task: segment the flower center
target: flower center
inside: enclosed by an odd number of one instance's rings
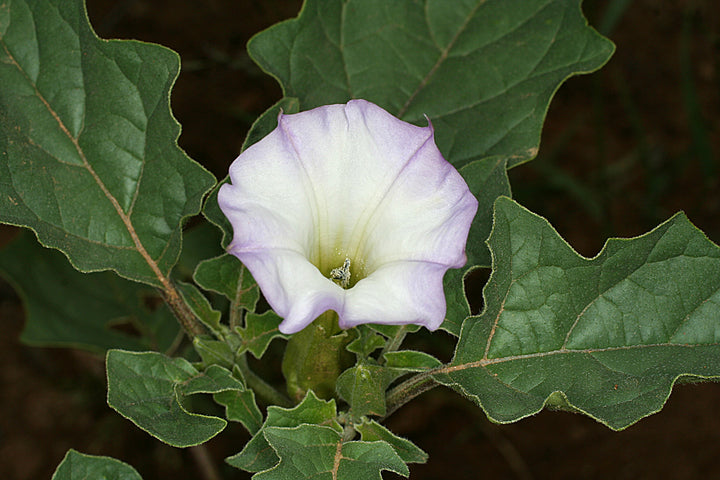
[[[332,269],[330,273],[329,278],[342,287],[342,288],[347,289],[350,284],[350,280],[351,276],[350,268],[351,262],[349,258],[345,258],[344,262],[340,267]]]

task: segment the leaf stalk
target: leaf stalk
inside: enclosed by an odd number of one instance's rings
[[[160,290],[164,300],[169,307],[187,335],[192,339],[199,335],[204,334],[205,330],[191,309],[182,298],[178,290],[170,281],[163,277],[167,281],[163,282],[163,289]]]
[[[387,418],[399,408],[423,393],[441,384],[436,381],[432,375],[436,372],[436,369],[420,373],[409,378],[387,392],[386,399],[387,414],[382,418]]]

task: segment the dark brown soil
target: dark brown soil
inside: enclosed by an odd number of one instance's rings
[[[572,246],[585,256],[595,256],[608,236],[640,235],[682,208],[713,241],[720,241],[720,116],[720,5],[716,2],[635,0],[610,35],[619,48],[610,63],[595,75],[571,79],[558,93],[550,108],[539,158],[510,172],[514,196],[530,209],[547,217]],[[720,446],[720,383],[677,386],[665,409],[622,432],[614,432],[584,416],[548,411],[512,425],[490,425],[480,410],[446,390],[433,390],[398,411],[387,423],[392,430],[413,440],[431,455],[428,464],[412,466],[412,479],[505,479],[702,479],[720,478],[717,456]],[[224,478],[250,478],[245,473],[224,466],[221,459],[240,450],[248,437],[240,429],[230,430],[200,449],[177,450],[157,442],[106,407],[102,359],[81,352],[21,346],[17,340],[24,321],[21,303],[9,285],[0,280],[0,318],[5,332],[0,338],[0,478],[23,480],[49,478],[68,448],[116,457],[135,466],[145,479],[212,479],[199,467],[207,457],[216,463]],[[300,0],[197,0],[182,2],[166,0],[89,0],[90,17],[100,35],[107,38],[135,38],[163,44],[181,53],[185,67],[173,92],[173,108],[184,129],[179,142],[193,158],[212,169],[219,178],[238,152],[247,128],[255,117],[280,97],[280,88],[249,61],[243,46],[252,34],[299,11]],[[622,3],[586,0],[584,7],[594,25],[600,25],[607,5]],[[10,228],[0,229],[0,246],[14,234]],[[704,141],[710,146],[710,157],[703,153]],[[699,114],[691,114],[694,96]]]

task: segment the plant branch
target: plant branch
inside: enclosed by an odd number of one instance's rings
[[[382,359],[385,354],[389,352],[393,352],[399,349],[407,334],[408,333],[406,324],[399,328],[397,332],[388,342],[383,349],[379,358]]]
[[[246,354],[242,354],[237,358],[236,363],[249,387],[269,404],[288,408],[294,406],[290,399],[260,377],[250,369],[247,359]]]
[[[245,309],[241,302],[242,297],[247,291],[247,289],[243,289],[243,283],[245,272],[245,266],[243,265],[240,270],[240,274],[237,283],[237,288],[234,299],[233,298],[230,305],[229,320],[229,324],[232,331],[235,332],[237,328],[243,326],[243,313]]]
[[[440,384],[431,376],[436,370],[432,370],[415,375],[409,378],[387,392],[386,398],[387,412],[384,418],[387,418],[399,408],[421,394],[432,389]]]
[[[168,279],[163,284],[163,289],[160,290],[164,300],[169,307],[187,335],[192,339],[197,336],[205,333],[205,329],[198,320],[194,313],[183,299],[180,293],[172,282]]]
[[[203,444],[190,447],[189,451],[203,480],[221,480],[221,477],[208,451],[207,447]]]

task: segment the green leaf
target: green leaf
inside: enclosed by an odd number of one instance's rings
[[[0,11],[0,153],[0,221],[33,228],[42,244],[63,251],[77,269],[87,272],[111,269],[131,280],[167,288],[169,274],[178,257],[181,246],[183,220],[200,210],[202,197],[215,184],[212,174],[186,156],[176,143],[180,129],[169,108],[169,93],[180,68],[177,54],[163,47],[136,41],[101,40],[92,32],[81,0],[40,0],[31,2],[13,1]]]
[[[348,344],[346,348],[348,351],[357,354],[360,359],[366,358],[376,350],[385,346],[387,341],[383,336],[377,333],[368,325],[359,325],[353,329],[358,336]]]
[[[319,479],[366,480],[375,479],[382,480],[381,472],[385,470],[394,472],[407,477],[409,473],[408,467],[388,443],[382,441],[370,442],[355,441],[343,442],[341,435],[330,427],[315,425],[303,425],[293,428],[269,427],[264,433],[267,440],[280,457],[280,461],[276,467],[252,476],[256,480],[281,480],[307,478]]]
[[[456,336],[459,334],[463,322],[470,314],[470,307],[465,295],[464,278],[470,271],[478,266],[490,267],[491,257],[485,241],[490,233],[493,222],[493,208],[495,200],[500,196],[510,196],[510,186],[507,174],[507,159],[500,157],[489,157],[471,163],[462,167],[459,171],[478,200],[478,211],[471,225],[467,241],[466,252],[468,260],[464,268],[449,270],[444,279],[444,286],[447,308],[446,317],[441,328]]]
[[[297,98],[285,97],[266,110],[262,115],[255,120],[248,133],[242,147],[242,151],[246,150],[247,148],[263,138],[277,127],[277,120],[281,112],[285,114],[290,114],[299,112],[299,102]]]
[[[238,331],[242,339],[242,348],[246,349],[251,352],[254,357],[259,359],[264,354],[272,340],[276,338],[286,339],[290,337],[282,333],[277,329],[282,319],[274,312],[269,310],[262,314],[248,313],[245,318],[246,328],[239,328]]]
[[[248,133],[242,147],[243,151],[251,145],[264,137],[277,127],[277,122],[278,116],[281,111],[287,114],[296,113],[299,111],[299,103],[297,99],[287,97],[282,99],[265,111],[261,116],[256,119]],[[208,197],[203,210],[203,214],[208,220],[219,228],[223,235],[221,244],[225,248],[231,241],[233,234],[232,226],[220,209],[217,200],[217,192],[222,184],[228,182],[228,177],[227,177],[215,187]]]
[[[189,413],[183,405],[185,390],[188,394],[200,391],[215,393],[228,389],[226,385],[220,385],[216,388],[210,388],[214,379],[198,379],[207,375],[197,370],[183,358],[171,358],[155,352],[145,352],[139,353],[116,350],[110,350],[107,355],[106,365],[108,382],[107,404],[120,414],[157,439],[176,447],[186,447],[204,443],[225,428],[227,422],[220,418]]]
[[[406,463],[425,463],[429,457],[424,451],[408,440],[397,436],[374,420],[364,419],[362,423],[355,425],[355,429],[361,434],[361,440],[369,442],[376,441],[384,441],[391,445],[401,459]]]
[[[385,366],[389,368],[400,369],[405,371],[420,372],[441,366],[442,362],[433,356],[421,351],[402,350],[400,351],[388,352],[384,354],[386,361]]]
[[[173,270],[173,277],[188,281],[192,278],[195,271],[200,263],[206,259],[212,258],[222,254],[223,250],[220,245],[221,241],[221,234],[216,227],[209,222],[204,221],[183,230],[183,239],[182,250],[178,261]]]
[[[215,186],[208,195],[202,210],[202,213],[205,218],[219,229],[222,235],[221,245],[223,249],[227,248],[233,237],[233,230],[232,226],[221,210],[217,200],[217,194],[222,185],[229,182],[229,177],[226,177]]]
[[[239,380],[227,369],[218,365],[211,365],[200,374],[191,378],[176,387],[178,393],[185,396],[198,393],[215,393],[229,391],[244,391],[246,386]]]
[[[216,335],[221,336],[226,332],[227,328],[221,325],[221,312],[213,308],[209,301],[198,289],[195,285],[183,282],[177,282],[176,284],[183,300],[198,319]]]
[[[385,393],[387,388],[394,379],[398,377],[399,372],[391,370],[383,366],[368,364],[359,364],[346,370],[337,378],[336,385],[337,392],[350,406],[350,410],[354,419],[359,420],[362,416],[373,415],[383,417],[386,413]]]
[[[450,162],[458,168],[482,157],[499,154],[510,157],[510,166],[532,159],[537,153],[542,123],[551,97],[562,82],[571,75],[593,71],[603,65],[613,53],[613,44],[588,27],[580,9],[580,0],[480,0],[460,2],[441,0],[353,0],[342,2],[330,0],[306,0],[298,18],[280,23],[253,37],[247,46],[251,57],[280,83],[286,97],[297,97],[303,110],[331,103],[344,103],[352,98],[365,98],[407,121],[425,124],[425,114],[433,121],[438,145]]]
[[[263,416],[256,402],[254,392],[250,390],[239,391],[233,390],[218,393],[214,395],[214,399],[217,403],[226,407],[226,417],[228,421],[233,421],[242,423],[251,435],[255,435],[261,427],[263,422]]]
[[[336,414],[336,405],[334,400],[325,401],[319,398],[310,390],[301,403],[290,409],[274,406],[268,407],[268,416],[264,426],[285,427],[292,427],[300,425],[304,423],[328,425],[339,432],[343,430],[335,420]]]
[[[246,389],[244,384],[238,379],[239,371],[233,374],[227,369],[218,365],[211,365],[200,375],[192,378],[177,389],[182,395],[189,395],[197,393],[214,393],[213,397],[216,402],[226,408],[226,420],[242,423],[253,436],[259,430],[263,422],[263,416],[256,403],[253,391]]]
[[[69,450],[53,475],[52,480],[83,480],[92,479],[115,480],[143,480],[137,471],[130,466],[118,460],[108,457],[86,455],[73,450]]]
[[[496,202],[495,225],[488,243],[493,254],[494,272],[484,291],[486,311],[465,321],[453,362],[435,378],[472,398],[496,422],[511,422],[536,413],[547,403],[583,412],[614,429],[622,429],[662,408],[677,380],[684,377],[707,379],[720,377],[720,249],[691,224],[683,214],[678,214],[649,233],[634,239],[610,239],[599,255],[591,259],[581,257],[567,245],[548,222],[505,197]]]
[[[341,434],[342,428],[335,419],[337,414],[335,400],[325,401],[320,399],[310,390],[301,403],[290,409],[273,406],[268,407],[267,417],[260,431],[249,441],[241,452],[225,459],[230,465],[251,472],[258,472],[272,468],[278,463],[280,459],[268,443],[263,433],[266,428],[273,427],[295,427],[305,424],[324,425]]]
[[[179,386],[176,391],[185,396],[198,393],[212,393],[215,401],[226,408],[226,420],[242,423],[253,436],[259,430],[263,422],[263,416],[256,403],[253,391],[246,389],[245,385],[238,378],[241,374],[236,370],[234,374],[224,367],[217,365],[211,365],[200,375],[196,376]]]
[[[216,340],[212,337],[205,335],[199,335],[193,338],[193,346],[195,350],[201,358],[202,362],[205,366],[218,365],[228,368],[232,368],[235,363],[235,353],[227,342]]]
[[[381,334],[389,339],[393,339],[399,334],[414,333],[420,330],[421,326],[409,324],[407,325],[397,325],[375,324],[367,324],[367,327]]]
[[[132,350],[168,349],[180,330],[177,322],[164,304],[160,303],[154,310],[148,306],[158,297],[154,289],[125,280],[110,272],[83,274],[72,268],[65,257],[59,252],[41,247],[29,232],[23,232],[15,240],[0,251],[0,273],[14,285],[24,303],[27,319],[21,338],[23,342],[34,345],[82,348],[98,352],[113,348],[120,348]],[[128,324],[141,336],[132,336],[111,327]]]
[[[446,316],[440,328],[455,336],[459,335],[463,322],[471,313],[470,305],[465,293],[464,279],[470,269],[461,268],[448,270],[443,280],[443,285],[446,301]]]
[[[507,158],[501,157],[489,157],[471,163],[462,167],[459,171],[466,181],[469,188],[479,201],[478,210],[471,226],[468,238],[466,252],[468,259],[466,267],[476,266],[491,267],[491,254],[485,242],[490,234],[493,224],[494,205],[497,198],[501,196],[511,197],[511,190],[507,172]]]
[[[235,308],[243,308],[253,313],[260,296],[257,285],[249,272],[234,255],[224,254],[220,256],[205,260],[198,265],[193,278],[198,285],[203,289],[221,294],[233,302]]]

